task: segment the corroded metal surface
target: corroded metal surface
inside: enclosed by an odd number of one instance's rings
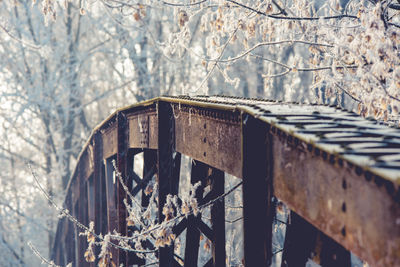
[[[94,165],[93,156],[93,148],[92,146],[88,146],[84,152],[81,157],[81,161],[80,159],[79,164],[81,171],[82,174],[81,174],[84,179],[88,179],[93,172]]]
[[[116,124],[113,125],[113,126],[104,130],[102,135],[103,141],[103,154],[104,158],[108,158],[116,154],[118,146],[117,145],[117,136],[118,136]]]
[[[357,174],[355,167],[347,163],[329,162],[328,158],[324,159],[321,154],[317,155],[308,151],[306,145],[302,142],[297,145],[289,144],[286,138],[274,137],[274,191],[276,196],[283,201],[293,210],[315,226],[354,253],[374,266],[396,266],[400,265],[399,253],[400,249],[400,210],[399,205],[384,185],[379,185],[373,181],[367,181],[364,175]]]
[[[216,110],[205,110],[201,108],[174,105],[175,127],[175,142],[176,150],[183,154],[188,155],[194,159],[201,161],[235,176],[242,177],[242,171],[241,160],[242,156],[241,149],[241,128],[239,115],[236,113],[229,113]]]
[[[306,221],[366,261],[372,266],[400,266],[400,130],[362,118],[351,112],[330,106],[287,104],[271,101],[230,97],[185,97],[161,97],[118,110],[94,130],[78,159],[78,163],[68,186],[65,207],[71,210],[78,208],[77,216],[84,220],[94,219],[96,232],[103,232],[117,228],[124,228],[124,214],[120,208],[123,193],[114,181],[110,159],[116,158],[120,171],[128,173],[126,158],[131,150],[154,149],[158,151],[157,169],[160,184],[168,185],[169,190],[162,193],[161,200],[171,191],[177,191],[178,181],[165,181],[171,177],[179,177],[178,158],[179,152],[215,168],[244,179],[253,179],[243,175],[244,166],[243,153],[244,136],[243,131],[246,122],[241,119],[248,116],[269,128],[267,133],[273,145],[270,157],[264,157],[273,181],[273,193]],[[59,223],[56,240],[75,245],[72,223]],[[57,243],[54,247],[53,258],[64,262],[78,257],[72,249],[65,258],[62,254],[66,244]],[[161,252],[161,262],[170,262],[171,251],[166,249]],[[122,117],[127,125],[121,126]],[[82,205],[82,200],[88,204]]]
[[[132,116],[128,116],[129,130],[129,148],[146,148],[157,149],[158,145],[158,128],[157,115],[155,111],[154,112],[141,114],[136,114]]]

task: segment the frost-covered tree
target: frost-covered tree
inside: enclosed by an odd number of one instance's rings
[[[118,27],[110,20],[104,19],[102,15],[88,14],[84,16],[79,4],[66,2],[61,6],[58,2],[53,6],[32,5],[32,1],[1,1],[0,40],[0,153],[2,164],[2,171],[0,175],[0,228],[5,237],[0,240],[0,245],[15,256],[9,258],[14,264],[23,266],[32,253],[26,253],[26,240],[34,240],[41,245],[40,250],[46,252],[52,245],[56,216],[41,199],[32,183],[32,179],[27,168],[29,164],[41,174],[42,182],[50,194],[61,199],[80,150],[92,128],[115,108],[148,97],[148,92],[132,87],[135,76],[124,64],[123,37],[118,33]],[[52,12],[50,17],[42,15],[54,10],[63,10],[57,14]]]
[[[150,79],[161,78],[172,83],[172,92],[188,94],[226,93],[238,95],[263,96],[289,101],[316,101],[326,103],[333,103],[351,108],[355,106],[359,113],[387,121],[397,122],[399,106],[399,20],[398,15],[400,8],[398,1],[388,0],[382,1],[368,0],[364,1],[338,0],[322,1],[292,0],[284,1],[268,0],[255,2],[234,0],[200,1],[105,0],[94,2],[82,2],[82,8],[95,12],[92,7],[100,5],[102,9],[96,11],[108,15],[122,28],[138,37],[124,40],[137,51],[151,54],[154,59],[145,62],[161,72],[151,73]]]
[[[49,192],[56,195],[66,186],[77,156],[91,128],[115,108],[161,94],[225,94],[255,97],[264,97],[287,101],[306,101],[335,104],[354,109],[364,116],[368,116],[398,124],[400,103],[399,16],[400,4],[396,1],[356,0],[267,0],[261,1],[239,0],[160,1],[150,0],[104,0],[94,1],[78,0],[11,1],[7,0],[0,3],[0,82],[0,160],[6,171],[1,173],[2,193],[0,199],[0,227],[5,225],[12,228],[4,231],[13,232],[13,243],[6,239],[0,242],[3,247],[8,245],[18,255],[14,259],[18,264],[18,256],[24,261],[23,236],[19,236],[19,232],[36,231],[22,226],[29,221],[31,225],[40,225],[49,233],[48,246],[52,239],[52,222],[34,211],[42,205],[36,203],[35,193],[26,174],[27,161],[46,178],[45,184]]]

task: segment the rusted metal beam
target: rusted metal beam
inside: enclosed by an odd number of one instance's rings
[[[296,267],[300,266],[305,267],[308,260],[312,258],[312,254],[315,249],[315,245],[317,234],[317,229],[310,224],[298,215],[296,213],[292,212],[289,216],[287,223],[284,246],[283,249],[281,267]]]
[[[117,159],[116,163],[117,171],[121,174],[121,178],[125,185],[127,182],[127,173],[126,169],[127,165],[128,149],[128,124],[126,116],[123,112],[118,112],[117,115]],[[123,188],[123,187],[119,180],[119,177],[115,177],[115,183],[117,198],[117,204],[118,231],[122,236],[126,236],[127,232],[126,225],[126,221],[127,215],[126,208],[123,202],[127,195]],[[118,259],[115,261],[127,267],[127,252],[120,249],[118,253]]]
[[[129,149],[127,152],[126,176],[127,177],[126,184],[128,188],[129,192],[131,192],[131,194],[133,189],[134,165],[134,156],[142,150],[140,149]],[[127,266],[136,265],[142,265],[146,264],[144,259],[137,256],[136,253],[130,252],[128,252],[127,259]],[[137,230],[136,226],[132,227],[127,227],[127,236],[131,236],[134,231]],[[129,205],[133,205],[133,204],[130,198],[127,198],[128,203]]]
[[[107,210],[107,224],[108,226],[107,233],[113,233],[115,229],[118,232],[118,218],[117,195],[117,184],[116,186],[117,179],[112,161],[116,159],[113,157],[104,160],[105,170],[105,184],[106,188]],[[116,264],[118,263],[118,259],[119,251],[113,245],[110,250],[112,257],[112,261]],[[116,242],[115,240],[111,242]]]
[[[268,130],[268,125],[247,114],[243,114],[242,120],[243,150],[243,184],[242,188],[243,196],[243,213],[244,243],[244,261],[246,267],[269,266],[272,258],[272,226],[274,215],[274,207],[272,203],[273,190],[272,185],[272,139]]]
[[[158,120],[156,110],[153,108],[149,108],[139,113],[135,113],[127,116],[128,123],[129,127],[129,141],[128,143],[130,148],[142,148],[157,149],[158,145]]]
[[[327,236],[294,212],[291,212],[289,216],[286,232],[282,258],[282,267],[299,266],[306,266],[307,260],[312,260],[323,267],[334,267],[338,266],[349,267],[351,266],[351,259],[350,252],[335,241]]]
[[[252,128],[256,132],[271,127],[270,131],[274,154],[272,175],[266,175],[268,183],[273,176],[274,194],[304,219],[373,266],[400,266],[400,208],[399,157],[397,151],[400,135],[398,129],[393,129],[359,118],[354,114],[329,107],[305,105],[288,105],[265,101],[219,97],[161,97],[119,111],[126,113],[129,131],[124,138],[125,146],[136,149],[156,149],[160,146],[157,156],[158,168],[158,182],[162,185],[160,207],[167,193],[177,192],[180,171],[173,167],[179,151],[195,159],[246,180],[251,171],[242,169],[250,161],[260,161],[246,145],[242,145],[241,115],[262,120],[264,124]],[[107,222],[106,183],[106,171],[102,161],[116,156],[119,149],[118,111],[112,115],[97,128],[78,159],[78,163],[68,188],[66,207],[72,211],[81,194],[87,194],[78,183],[90,178],[92,171],[95,194],[95,231],[105,233],[110,226]],[[160,254],[160,265],[171,266],[172,248],[165,248]],[[251,191],[244,188],[263,188],[250,179],[243,185],[244,195],[250,196]],[[247,142],[250,131],[243,127],[243,143]],[[252,147],[262,155],[270,151],[269,144],[263,153],[254,143]],[[70,247],[74,248],[77,241],[72,234]],[[75,252],[73,248],[68,254],[69,259],[75,258]],[[367,159],[367,163],[360,162],[358,158]],[[273,188],[267,186],[267,196]],[[254,172],[256,178],[261,172]],[[73,230],[64,226],[67,232]],[[267,214],[270,205],[267,201]],[[156,108],[157,102],[162,110]]]
[[[105,233],[107,230],[107,212],[106,203],[105,176],[103,160],[103,151],[102,136],[99,130],[94,135],[90,145],[93,147],[94,163],[93,179],[94,189],[94,203],[95,201],[94,210],[95,216],[94,221],[95,225],[94,229],[96,234]],[[97,256],[100,252],[100,247],[96,246],[94,251]],[[98,263],[98,257],[95,258],[95,265],[99,264]]]
[[[144,181],[145,177],[149,177],[146,183],[143,184],[141,192],[142,192],[141,199],[141,205],[146,208],[149,204],[150,194],[146,194],[145,190],[148,184],[156,173],[157,159],[157,151],[155,150],[145,150],[143,156],[144,165],[143,166],[143,179]]]
[[[91,146],[88,146],[84,151],[82,154],[78,166],[79,164],[79,177],[81,177],[85,180],[88,179],[93,172],[93,150]]]
[[[118,146],[118,128],[116,123],[113,123],[111,126],[102,130],[103,150],[103,158],[106,159],[111,157],[117,154]]]
[[[178,185],[177,186],[177,181],[179,181],[179,172],[178,174],[174,172],[174,162],[175,146],[174,142],[175,138],[175,125],[174,118],[170,104],[165,102],[158,102],[158,148],[157,161],[158,169],[157,180],[159,187],[159,201],[158,214],[159,222],[164,221],[164,216],[162,212],[168,194],[173,194]],[[170,267],[174,266],[175,262],[173,254],[174,250],[174,246],[172,245],[168,247],[163,247],[159,249],[159,267]]]
[[[75,260],[75,245],[76,247],[75,240],[74,230],[75,226],[74,223],[69,220],[68,220],[66,225],[65,234],[66,252],[65,250],[66,256],[66,261],[67,263],[71,262]],[[70,194],[68,194],[66,200],[66,206],[71,212],[72,210],[71,199]],[[60,252],[63,253],[63,252],[64,251]]]
[[[87,183],[83,181],[81,183],[82,188],[81,193],[82,191],[81,197],[78,203],[78,212],[79,214],[78,219],[82,224],[87,225],[88,225],[88,202],[87,187]],[[87,240],[85,236],[81,236],[79,235],[82,230],[83,229],[77,228],[78,238],[78,256],[79,260],[78,262],[78,266],[86,266],[88,265],[86,261],[85,262],[84,252],[86,251],[87,245]],[[82,175],[82,179],[84,178]]]
[[[287,134],[276,132],[273,139],[274,163],[273,173],[274,181],[274,191],[276,196],[302,217],[349,250],[373,266],[395,266],[400,265],[400,229],[399,225],[400,211],[399,204],[393,196],[393,189],[385,185],[385,181],[341,160],[336,160],[326,156],[318,150],[302,142],[289,142]]]
[[[93,175],[89,177],[89,178],[87,181],[87,186],[88,204],[87,210],[88,214],[88,221],[91,222],[95,222],[95,199],[94,180]]]
[[[212,267],[224,267],[226,263],[225,238],[225,203],[224,198],[220,200],[215,202],[211,207],[211,214],[212,236]],[[211,190],[209,191],[213,193],[213,200],[224,193],[224,173],[221,171],[213,168],[211,178]]]
[[[241,138],[240,117],[239,113],[235,113],[218,110],[207,110],[200,108],[169,104],[173,109],[175,120],[175,129],[176,134],[175,138],[176,146],[176,150],[195,159],[240,178],[242,172],[240,163],[242,158],[241,151]]]
[[[318,236],[317,243],[320,247],[318,251],[320,251],[320,257],[319,264],[323,267],[337,267],[335,266],[352,267],[351,258],[351,253],[338,243],[320,231],[318,231]],[[318,249],[318,245],[317,248]]]
[[[87,215],[88,219],[87,221],[88,223],[93,222],[95,222],[95,197],[94,178],[92,174],[87,180],[87,190],[88,200]],[[93,262],[87,265],[91,266],[89,267],[94,267],[95,265],[95,263]]]
[[[185,254],[185,258],[184,267],[193,267],[197,266],[200,241],[200,230],[198,229],[197,220],[201,219],[201,214],[193,214],[188,216],[187,221],[186,239]],[[195,194],[195,197],[199,203],[202,200],[204,188],[205,180],[208,176],[209,168],[206,164],[198,161],[192,160],[191,177],[191,184],[194,185],[199,182],[202,184],[197,187]]]

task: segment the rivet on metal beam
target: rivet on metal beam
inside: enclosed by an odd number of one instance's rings
[[[368,171],[367,170],[364,174],[364,176],[367,181],[371,181],[372,179],[372,173]]]
[[[343,159],[339,158],[338,161],[339,166],[342,167],[343,167]]]
[[[336,161],[335,156],[336,155],[330,155],[329,159],[329,163],[331,164],[335,164]]]
[[[311,144],[307,144],[307,149],[310,153],[313,149],[313,146]]]
[[[347,183],[345,179],[344,180],[343,178],[342,187],[345,191],[347,188]]]
[[[375,183],[378,187],[382,186],[383,182],[383,179],[380,177],[375,175],[374,177],[374,181]]]
[[[346,234],[346,230],[345,226],[344,226],[341,231],[341,233],[345,238]]]
[[[394,191],[395,191],[393,183],[389,181],[385,181],[385,187],[389,195],[393,195]]]

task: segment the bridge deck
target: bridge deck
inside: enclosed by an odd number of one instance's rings
[[[69,185],[66,206],[69,210],[77,209],[75,215],[83,221],[98,221],[98,216],[106,216],[108,230],[116,229],[126,234],[125,215],[122,199],[126,196],[118,183],[107,187],[107,200],[116,194],[116,202],[111,209],[108,202],[102,206],[95,203],[103,201],[96,197],[95,185],[100,179],[102,162],[115,157],[120,172],[127,171],[127,158],[131,150],[152,150],[157,151],[154,161],[158,169],[157,175],[160,186],[173,175],[174,159],[171,155],[177,152],[188,156],[213,168],[243,179],[244,248],[246,266],[269,262],[270,252],[263,252],[262,247],[270,248],[272,207],[271,197],[275,196],[287,205],[299,219],[301,223],[308,223],[373,266],[400,266],[400,130],[360,117],[352,112],[328,106],[297,104],[286,104],[272,101],[216,96],[184,97],[161,97],[118,110],[95,129],[80,155],[78,163]],[[67,223],[60,223],[56,240],[68,242]],[[67,258],[76,259],[86,243],[79,242],[76,252],[70,252]],[[60,258],[60,246],[56,242],[53,257]],[[266,212],[260,214],[250,210],[256,204]],[[160,253],[160,267],[168,254],[166,250]],[[97,215],[104,205],[109,209],[107,215]],[[263,235],[253,229],[265,228]],[[161,197],[172,192],[160,192]],[[124,256],[120,254],[119,262],[123,262]],[[290,253],[284,253],[290,262]]]

